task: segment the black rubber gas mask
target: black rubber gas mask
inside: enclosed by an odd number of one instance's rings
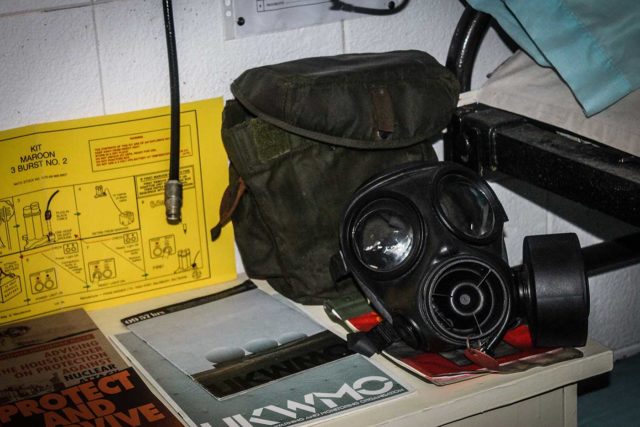
[[[513,269],[509,267],[503,236],[503,225],[508,220],[503,208],[489,185],[473,172],[452,162],[409,164],[374,177],[357,190],[345,211],[340,232],[340,253],[332,258],[332,272],[336,278],[350,274],[384,320],[387,328],[382,341],[399,338],[414,348],[427,351],[442,351],[470,346],[489,352],[510,327],[524,320],[529,324],[535,344],[541,346],[585,345],[589,307],[588,289],[579,244],[575,235],[570,234],[526,237],[524,244],[524,265]],[[366,344],[351,339],[357,350],[366,354],[381,350],[384,344],[370,342],[371,334],[361,337]]]

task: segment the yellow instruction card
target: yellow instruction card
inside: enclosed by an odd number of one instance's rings
[[[182,104],[180,133],[181,139],[180,179],[183,184],[182,223],[170,226],[165,220],[164,185],[168,177],[170,145],[170,112],[169,107],[123,114],[31,126],[0,132],[0,324],[72,307],[96,308],[229,280],[236,278],[232,228],[227,226],[216,243],[209,240],[209,229],[218,221],[218,205],[227,183],[227,158],[220,138],[222,98]]]

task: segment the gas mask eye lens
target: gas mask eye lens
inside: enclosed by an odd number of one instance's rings
[[[461,174],[453,173],[445,176],[439,180],[437,188],[437,203],[444,218],[448,225],[465,236],[476,239],[481,239],[490,235],[494,230],[496,221],[495,216],[490,200],[482,189],[480,184]]]
[[[383,199],[365,209],[365,212],[357,222],[353,234],[353,240],[355,251],[361,262],[371,270],[385,272],[395,270],[408,259],[415,245],[416,233],[410,217],[411,211],[399,202],[389,199]]]

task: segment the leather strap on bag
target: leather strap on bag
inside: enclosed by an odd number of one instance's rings
[[[377,128],[377,138],[384,140],[388,138],[393,134],[395,121],[392,101],[388,89],[383,86],[375,86],[370,89],[372,104],[375,117],[375,124]]]
[[[211,236],[211,240],[214,241],[218,239],[224,226],[229,222],[239,203],[239,202],[246,190],[246,185],[243,179],[240,177],[233,184],[228,186],[225,190],[220,204],[219,213],[219,222],[210,230]]]

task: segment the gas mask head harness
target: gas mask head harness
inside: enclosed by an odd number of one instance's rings
[[[331,259],[331,270],[335,280],[351,275],[384,321],[369,333],[350,334],[349,342],[354,350],[369,355],[400,339],[415,349],[427,351],[441,351],[470,347],[489,353],[509,328],[523,322],[528,322],[535,346],[581,346],[586,342],[589,301],[587,282],[579,244],[574,234],[525,237],[523,266],[509,268],[503,236],[503,226],[507,219],[505,212],[490,186],[474,172],[453,163],[410,163],[370,179],[356,191],[343,216],[340,233],[340,252]]]

